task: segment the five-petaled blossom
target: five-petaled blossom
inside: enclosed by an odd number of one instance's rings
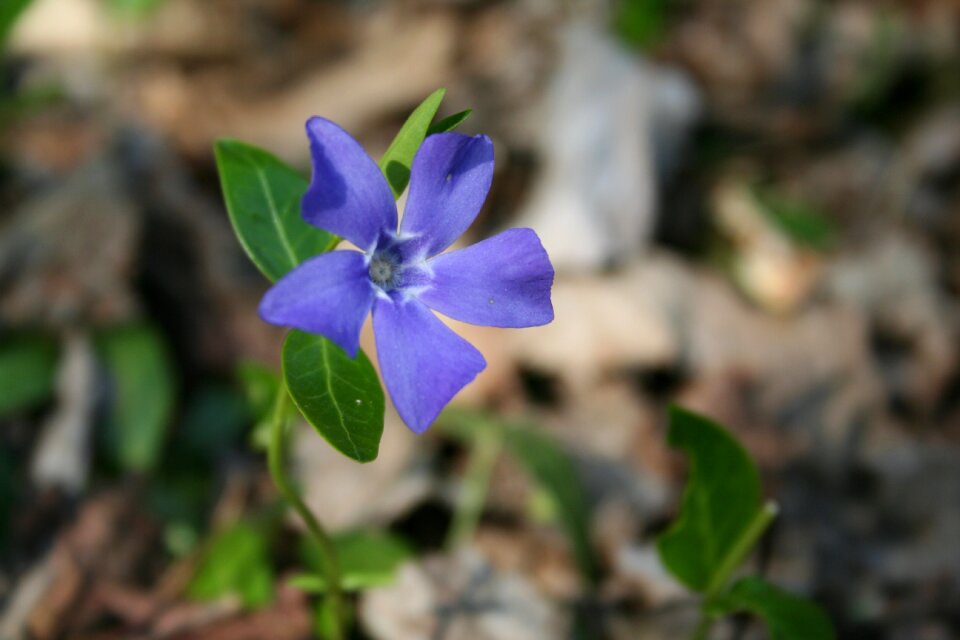
[[[445,405],[487,365],[481,353],[440,321],[431,310],[470,324],[518,328],[546,324],[554,318],[550,295],[555,272],[536,234],[531,229],[511,229],[466,248],[443,253],[473,222],[487,195],[493,175],[493,145],[488,137],[446,133],[428,136],[413,159],[406,208],[398,230],[398,213],[391,189],[377,165],[348,133],[330,121],[314,116],[307,123],[313,166],[312,182],[302,201],[302,215],[308,223],[344,238],[362,251],[336,250],[309,259],[278,281],[261,300],[260,315],[266,322],[323,335],[355,357],[362,325],[371,310],[382,379],[402,420],[417,434],[427,429]]]

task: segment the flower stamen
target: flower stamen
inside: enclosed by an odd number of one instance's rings
[[[381,255],[375,255],[372,259],[369,266],[369,276],[374,283],[382,289],[387,290],[392,289],[395,283],[397,272],[396,265],[389,259]]]

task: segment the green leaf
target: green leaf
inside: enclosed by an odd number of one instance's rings
[[[836,229],[827,216],[820,210],[804,202],[791,199],[773,190],[756,186],[751,190],[760,209],[777,229],[793,243],[818,251],[828,250],[834,243],[836,238]]]
[[[835,637],[831,622],[825,612],[813,602],[782,590],[758,577],[748,577],[738,581],[732,588],[718,603],[721,613],[731,613],[737,611],[748,611],[762,618],[768,627],[771,640],[831,640]]]
[[[57,347],[53,341],[39,337],[14,337],[4,341],[0,348],[0,408],[0,416],[32,408],[48,399],[53,392],[58,356]]]
[[[661,40],[666,30],[668,13],[668,0],[621,0],[614,21],[615,29],[623,40],[632,45],[644,48],[654,45]]]
[[[174,377],[166,348],[159,333],[150,326],[142,325],[110,330],[98,338],[98,349],[111,379],[111,405],[106,427],[107,444],[114,461],[123,468],[136,471],[148,471],[154,468],[160,457],[174,402]]]
[[[380,160],[379,166],[390,185],[395,198],[399,198],[408,184],[411,166],[414,156],[427,135],[430,125],[438,110],[446,90],[441,88],[432,93],[412,112]]]
[[[137,19],[141,19],[146,17],[157,10],[163,2],[163,0],[107,0],[106,4],[108,8],[121,17]]]
[[[521,427],[506,427],[504,431],[504,444],[532,476],[552,500],[561,524],[568,536],[581,574],[590,582],[594,582],[598,577],[597,563],[589,533],[589,512],[577,471],[569,457],[554,440],[534,429]]]
[[[661,559],[674,576],[694,591],[704,592],[718,574],[727,569],[728,558],[760,511],[760,482],[756,467],[744,449],[720,426],[701,416],[673,406],[670,411],[669,445],[684,451],[688,456],[690,469],[679,518],[658,540],[657,545]]]
[[[209,542],[196,572],[186,591],[188,597],[203,601],[216,599],[231,594],[238,595],[246,607],[257,607],[269,603],[273,598],[274,571],[270,562],[268,539],[265,532],[251,524],[240,522],[214,536]]]
[[[413,549],[402,539],[385,531],[362,530],[337,535],[334,540],[341,576],[341,587],[348,591],[356,591],[391,583],[398,567],[413,556]],[[313,573],[294,576],[288,581],[291,585],[312,593],[323,593],[326,589],[323,555],[313,538],[302,538],[301,557]]]
[[[301,413],[334,448],[356,461],[367,462],[376,458],[383,429],[385,405],[383,393],[376,372],[366,355],[361,350],[353,360],[340,347],[323,337],[294,330],[289,333],[283,348],[283,364],[284,376],[290,394]]]
[[[442,119],[430,125],[427,131],[427,136],[452,131],[465,121],[472,113],[472,109],[467,109]]]
[[[254,424],[250,437],[251,444],[255,449],[264,451],[268,449],[275,401],[282,381],[279,375],[267,367],[257,362],[249,361],[240,364],[237,369],[237,375],[245,397],[249,414],[253,418]],[[290,417],[295,411],[288,403],[284,403]]]
[[[301,216],[300,201],[308,186],[306,179],[297,172],[266,151],[236,140],[222,139],[215,144],[216,160],[227,210],[235,232],[246,253],[268,279],[276,281],[308,258],[330,250],[336,246],[338,238],[304,222]]]
[[[4,0],[0,5],[0,47],[3,46],[15,23],[31,2],[31,0]]]
[[[178,431],[178,452],[194,454],[202,458],[214,460],[238,440],[250,423],[247,405],[239,391],[229,386],[213,383],[201,383],[192,394],[183,412],[182,426]]]

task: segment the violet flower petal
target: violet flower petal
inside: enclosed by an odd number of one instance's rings
[[[418,298],[431,308],[449,317],[476,325],[519,328],[543,325],[553,320],[554,315],[550,297],[554,271],[546,252],[535,232],[525,228],[514,228],[466,248],[453,251],[433,258],[427,263],[433,274],[432,284],[418,294]]]
[[[369,279],[368,270],[363,253],[343,250],[321,254],[304,262],[275,283],[262,299],[259,310],[262,319],[271,324],[295,328],[308,332],[323,335],[344,349],[351,357],[355,357],[359,348],[359,336],[363,323],[373,304],[375,290]]]
[[[487,365],[483,357],[472,345],[448,328],[419,301],[401,296],[392,297],[378,297],[374,306],[373,324],[381,373],[385,385],[400,416],[410,429],[417,433],[423,433],[436,418],[445,405]]]
[[[486,135],[468,136],[456,133],[442,133],[427,137],[415,156],[411,169],[409,193],[400,229],[401,236],[413,236],[418,252],[426,256],[435,255],[453,243],[471,224],[480,210],[491,185],[494,163],[492,142]]]
[[[331,121],[318,117],[308,119],[306,127],[311,149],[313,170],[311,183],[302,200],[302,215],[306,222],[344,238],[364,250],[371,249],[383,231],[395,232],[397,228],[397,209],[389,186],[376,164],[347,132]]]

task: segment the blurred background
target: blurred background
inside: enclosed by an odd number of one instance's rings
[[[220,135],[251,141],[308,172],[304,120],[315,113],[339,122],[378,158],[412,108],[437,87],[448,88],[440,115],[475,109],[461,130],[494,138],[497,164],[492,193],[467,239],[473,242],[510,225],[535,227],[557,266],[554,324],[521,332],[457,326],[485,354],[490,366],[454,403],[467,421],[531,424],[570,456],[588,508],[586,528],[600,570],[594,587],[585,581],[549,497],[508,454],[489,461],[489,488],[479,522],[455,545],[443,544],[461,500],[471,451],[442,425],[414,438],[390,410],[378,461],[353,464],[302,425],[293,454],[299,482],[321,519],[338,531],[376,531],[396,545],[399,569],[391,579],[357,595],[356,637],[377,639],[678,638],[689,632],[697,607],[657,562],[653,541],[675,516],[686,469],[665,444],[665,407],[674,401],[725,423],[758,461],[766,491],[782,508],[754,563],[772,582],[818,600],[833,618],[840,638],[939,640],[960,637],[960,7],[955,1],[601,0],[0,0],[0,624],[0,639],[310,638],[317,621],[317,598],[289,585],[287,578],[312,562],[295,518],[286,517],[267,473],[257,424],[278,364],[282,332],[259,321],[255,308],[267,285],[235,241],[221,198],[211,146]],[[739,618],[717,628],[717,637],[763,638],[762,628]]]

